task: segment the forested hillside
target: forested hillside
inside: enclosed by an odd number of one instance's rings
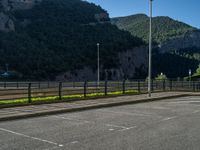
[[[187,50],[173,51],[175,52],[165,53],[159,53],[155,51],[154,52],[153,57],[152,55],[153,75],[154,77],[162,72],[162,73],[166,74],[168,78],[178,78],[178,77],[182,78],[188,76],[188,73],[191,68],[193,74],[193,72],[194,72],[200,63],[200,49],[188,48]],[[194,49],[194,53],[193,51]]]
[[[190,26],[184,23],[177,21],[174,20],[168,17],[154,17],[152,20],[152,25],[153,41],[159,43],[165,41],[169,39],[172,39],[185,34],[185,33],[190,32],[196,30],[196,28]],[[112,19],[112,23],[116,25],[121,29],[128,31],[134,36],[140,37],[141,38],[148,42],[149,26],[149,17],[143,14],[137,14],[139,15],[135,15],[124,17],[114,18]]]
[[[100,54],[101,74],[102,80],[105,76],[105,72],[107,69],[109,78],[114,80],[126,78],[146,78],[147,74],[147,47],[149,28],[149,18],[143,14],[126,17],[116,18],[110,20],[109,15],[104,9],[94,4],[79,0],[37,0],[37,4],[35,0],[25,1],[19,1],[24,4],[14,3],[1,3],[9,0],[0,1],[0,17],[0,74],[3,74],[6,70],[6,65],[9,69],[9,71],[20,76],[22,80],[53,80],[58,77],[67,75],[67,80],[69,76],[73,80],[96,80],[97,54],[97,43],[100,43]],[[160,53],[161,49],[154,51],[153,58],[153,75],[154,77],[161,72],[165,73],[169,78],[183,77],[188,75],[188,69],[195,70],[200,62],[200,49],[192,45],[199,45],[200,32],[196,32],[196,29],[188,25],[174,20],[168,17],[155,17],[153,20],[153,42],[161,45],[164,51],[168,51],[168,53]],[[169,43],[167,39],[173,39]],[[79,77],[85,76],[89,78]]]
[[[102,67],[106,69],[115,68],[118,64],[118,53],[144,44],[144,42],[138,38],[131,36],[131,34],[127,32],[119,30],[117,27],[108,23],[110,20],[106,11],[99,6],[80,0],[44,0],[41,2],[36,4],[32,9],[18,10],[7,12],[14,21],[15,26],[15,30],[10,32],[0,32],[0,53],[1,57],[0,62],[0,66],[1,70],[5,70],[5,64],[9,64],[9,69],[23,75],[23,79],[37,79],[35,80],[44,79],[44,80],[51,79],[55,79],[56,76],[66,71],[79,69],[85,66],[89,66],[95,70],[96,66],[96,47],[96,43],[100,43],[101,51],[101,55],[105,57],[101,61]],[[98,20],[97,17],[99,16],[104,16]]]
[[[162,72],[171,78],[182,77],[187,76],[189,69],[195,70],[200,62],[200,34],[199,30],[191,26],[181,22],[172,19],[168,17],[153,17],[152,22],[152,35],[155,48],[157,46],[159,47],[154,51],[153,58],[153,75],[154,77]],[[149,33],[149,17],[143,14],[134,15],[125,17],[112,18],[112,24],[117,25],[119,29],[124,29],[122,30],[129,31],[133,35],[141,38],[148,43]]]

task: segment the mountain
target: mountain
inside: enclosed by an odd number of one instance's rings
[[[171,19],[170,17],[160,16],[158,17],[153,17],[152,20],[152,33],[153,41],[157,43],[160,43],[170,39],[173,39],[183,35],[197,30],[197,29],[191,26],[179,21]],[[131,16],[114,18],[112,19],[112,23],[116,25],[121,29],[128,31],[134,36],[140,37],[141,38],[147,42],[148,42],[149,30],[149,18],[147,15],[143,14],[139,14],[137,15],[133,15]]]
[[[0,0],[0,53],[1,57],[0,62],[0,69],[1,71],[5,70],[5,64],[8,64],[9,69],[20,75],[23,79],[38,80],[56,79],[58,76],[75,72],[82,69],[87,68],[95,75],[96,69],[96,44],[100,42],[100,54],[103,58],[101,56],[101,72],[104,73],[104,70],[112,70],[109,74],[116,74],[114,70],[120,69],[120,60],[119,53],[124,53],[129,50],[135,53],[133,49],[140,46],[144,45],[144,42],[139,38],[131,36],[131,34],[125,31],[119,30],[116,26],[111,24],[110,21],[109,14],[103,9],[95,4],[80,0]],[[130,76],[134,76],[136,66],[132,66],[134,70]],[[88,75],[86,72],[84,80],[87,80]],[[136,67],[144,66],[143,62]],[[88,79],[89,81],[92,77]]]
[[[194,72],[200,62],[199,55],[200,57],[200,30],[182,22],[174,20],[169,17],[160,16],[158,17],[152,17],[152,33],[154,49],[153,52],[153,77],[162,72],[166,74],[169,78],[183,77],[188,75],[188,70],[190,69]],[[133,15],[124,17],[111,18],[112,24],[116,25],[120,29],[130,32],[134,36],[141,38],[148,44],[149,30],[149,16],[142,14]]]
[[[7,67],[10,75],[12,73],[15,79],[28,80],[64,80],[77,81],[96,80],[97,74],[97,43],[100,43],[100,76],[103,81],[106,77],[110,80],[117,80],[139,78],[147,78],[148,54],[148,17],[142,14],[125,17],[110,19],[107,11],[92,3],[80,0],[0,0],[0,74],[4,74]],[[154,39],[153,62],[153,77],[162,72],[171,78],[187,76],[189,69],[195,70],[200,62],[200,31],[186,24],[174,20],[167,17],[155,17],[153,20],[153,35]]]

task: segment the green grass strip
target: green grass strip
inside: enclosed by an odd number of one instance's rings
[[[84,94],[82,94],[66,95],[62,96],[62,100],[76,100],[81,99],[95,98],[101,97],[105,96],[105,93],[104,92],[100,92],[98,93],[88,93],[86,96],[86,98],[84,96]],[[56,101],[54,102],[59,101],[60,101],[58,96],[51,96],[47,97],[35,97],[37,98],[33,97],[32,99],[32,103],[49,102]],[[6,105],[23,104],[28,104],[28,97],[27,99],[23,99],[9,100],[2,100],[0,101],[0,105]],[[118,96],[123,95],[123,91],[116,91],[114,92],[109,92],[108,91],[107,96]],[[125,91],[125,94],[131,94],[138,93],[138,90],[129,90]]]

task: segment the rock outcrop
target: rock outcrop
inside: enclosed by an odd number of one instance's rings
[[[30,9],[36,4],[42,1],[43,0],[0,0],[0,31],[8,32],[10,31],[14,31],[15,29],[14,18],[11,14],[12,11],[19,10]]]
[[[100,74],[102,80],[104,80],[106,78],[109,80],[119,80],[135,78],[138,71],[139,70],[145,74],[147,73],[148,49],[147,47],[140,47],[129,50],[118,54],[119,66],[118,68],[114,68],[106,70],[101,67]],[[92,70],[92,69],[88,67],[85,67],[82,69],[71,72],[70,71],[57,76],[57,80],[76,81],[93,81],[97,80],[97,74],[96,70]]]
[[[187,33],[184,35],[170,40],[166,41],[159,45],[159,50],[161,53],[165,53],[171,51],[178,50],[182,49],[189,48],[193,47],[200,48],[200,31],[198,30],[195,31]]]
[[[41,0],[0,0],[1,5],[3,6],[3,10],[6,11],[12,11],[17,10],[21,9],[19,10],[29,9],[33,7],[33,6],[39,2],[41,2]]]
[[[8,17],[10,16],[5,14],[6,13],[0,12],[0,31],[6,31],[4,32],[13,31],[15,30],[15,26],[13,21],[12,18]]]

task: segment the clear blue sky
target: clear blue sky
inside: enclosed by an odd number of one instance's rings
[[[153,3],[153,15],[156,16],[168,16],[172,18],[177,20],[182,21],[196,27],[200,28],[200,0],[154,0]],[[86,1],[92,2],[98,5],[107,10],[111,17],[123,16],[135,14],[139,13],[143,13],[148,14],[149,8],[149,0],[88,0]]]

